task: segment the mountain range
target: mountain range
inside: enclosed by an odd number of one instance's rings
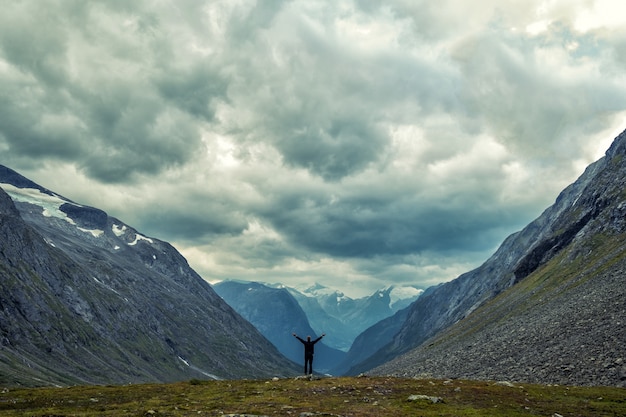
[[[347,296],[342,292],[316,283],[302,290],[284,286],[293,296],[302,308],[313,328],[318,333],[327,332],[329,336],[327,344],[332,347],[344,351],[348,350],[357,336],[363,331],[372,325],[392,315],[399,310],[409,305],[419,297],[424,290],[409,286],[391,286],[376,291],[371,295],[359,298],[352,298]]]
[[[397,287],[393,286],[380,290],[369,296],[355,299],[345,296],[342,292],[325,287],[317,283],[301,291],[281,284],[267,285],[259,282],[237,281],[230,280],[214,284],[213,288],[222,298],[272,342],[284,356],[294,361],[302,361],[302,346],[291,336],[294,332],[304,337],[311,334],[312,338],[324,333],[328,334],[316,347],[316,371],[327,373],[339,366],[345,355],[344,347],[349,347],[360,332],[371,325],[393,314],[400,307],[408,305],[418,297],[422,291],[411,287]]]
[[[7,167],[0,167],[0,384],[19,385],[119,384],[145,382],[166,382],[196,378],[254,378],[297,374],[300,368],[287,359],[253,326],[225,303],[170,244],[142,234],[130,226],[98,209],[78,204],[38,185]]]
[[[263,333],[319,332],[330,323],[367,322],[374,314],[362,316],[365,304],[356,307],[342,295],[313,286],[308,294],[288,288],[260,288],[247,283],[246,292],[266,293],[263,307],[253,297],[238,307],[243,314],[234,311],[169,243],[147,236],[97,208],[81,205],[42,187],[6,167],[0,165],[0,385],[120,384],[142,382],[164,382],[196,378],[251,378],[297,375],[301,367],[279,352],[277,339],[270,341]],[[374,294],[388,306],[383,318],[358,333],[349,349],[329,372],[333,374],[370,374],[414,377],[468,378],[557,384],[626,386],[626,130],[616,138],[604,157],[589,166],[577,180],[560,193],[554,204],[526,227],[506,238],[496,252],[477,268],[453,280],[424,290],[407,308],[390,308],[391,293]],[[290,316],[271,331],[261,320],[254,325],[243,317],[268,317],[279,310]]]
[[[240,314],[257,328],[286,357],[296,362],[303,362],[303,348],[301,343],[291,335],[295,333],[303,338],[310,335],[314,339],[323,333],[314,331],[311,327],[307,316],[293,296],[284,288],[273,288],[260,283],[250,282],[224,281],[213,286],[217,293]],[[346,353],[328,346],[327,340],[332,340],[333,336],[330,332],[328,336],[315,345],[315,353],[314,370],[318,373],[326,373],[338,364]]]

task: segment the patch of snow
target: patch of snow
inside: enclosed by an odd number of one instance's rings
[[[57,247],[56,246],[52,241],[47,238],[44,238],[45,242],[49,245],[53,247]]]
[[[122,295],[114,289],[104,283],[96,278],[97,277],[92,277],[94,280],[96,282],[105,288],[111,291],[120,296]],[[124,297],[125,301],[129,301],[125,298]]]
[[[321,284],[316,282],[311,286],[305,288],[297,287],[302,293],[311,295],[316,297],[325,295],[330,296],[334,295],[337,291],[333,289],[327,287]]]
[[[103,235],[104,233],[104,231],[103,230],[95,229],[87,229],[79,227],[78,228],[78,229],[86,233],[90,233],[93,236],[97,238]]]
[[[128,245],[133,246],[137,244],[139,240],[144,240],[150,243],[153,243],[153,240],[137,233],[136,232],[134,241],[130,243],[128,243]]]
[[[64,204],[73,204],[81,208],[81,206],[67,201],[56,195],[51,195],[44,193],[37,189],[29,188],[18,188],[11,184],[1,183],[0,185],[11,197],[14,201],[27,203],[36,205],[42,208],[42,215],[46,217],[55,217],[64,220],[73,225],[76,223],[65,213],[60,210],[60,206]]]
[[[176,357],[187,366],[196,371],[201,373],[210,378],[216,380],[221,380],[221,378],[213,374],[207,372],[191,364],[180,356]]]
[[[119,225],[113,224],[112,227],[112,232],[118,237],[122,236],[126,231],[127,229],[128,228],[124,225]]]

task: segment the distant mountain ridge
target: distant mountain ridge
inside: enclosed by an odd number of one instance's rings
[[[304,339],[309,335],[314,338],[320,336],[324,331],[317,332],[312,329],[305,313],[292,295],[284,288],[273,288],[257,282],[233,281],[223,281],[212,286],[220,296],[240,314],[256,327],[283,355],[295,362],[302,363],[303,359],[303,348],[301,343],[292,336],[294,332]],[[314,371],[318,373],[326,373],[343,359],[345,352],[329,347],[327,341],[336,337],[330,328],[328,336],[316,344],[315,351]]]
[[[408,286],[391,286],[376,291],[371,295],[355,299],[348,297],[342,292],[317,283],[300,290],[279,283],[269,284],[246,281],[227,280],[214,285],[217,292],[232,306],[260,329],[266,328],[265,335],[273,334],[276,323],[271,323],[277,317],[269,312],[261,313],[264,303],[268,303],[268,293],[270,288],[288,292],[298,304],[301,311],[290,313],[295,325],[298,326],[301,313],[307,321],[305,333],[328,334],[325,345],[345,352],[349,349],[355,338],[364,330],[373,324],[392,315],[400,309],[409,305],[422,294],[423,290]],[[273,297],[278,300],[285,295],[280,292],[274,292]],[[344,355],[333,354],[333,363]]]
[[[347,296],[342,292],[324,286],[317,283],[303,290],[286,287],[297,300],[307,315],[312,327],[320,331],[324,329],[331,329],[335,334],[335,344],[331,346],[344,350],[348,350],[357,336],[363,331],[372,325],[394,314],[414,301],[422,294],[423,290],[412,287],[391,286],[375,291],[372,295],[354,299]]]
[[[306,296],[315,298],[324,306],[326,311],[341,318],[353,316],[357,311],[361,311],[363,307],[375,303],[383,316],[387,316],[409,305],[419,297],[423,293],[423,289],[418,288],[414,286],[408,286],[392,285],[376,290],[372,294],[358,298],[354,298],[347,296],[341,291],[330,288],[318,283],[316,283],[304,289],[287,288],[293,291],[296,291]],[[379,321],[374,319],[369,321],[374,322]]]
[[[353,365],[349,373],[368,371],[375,367],[374,373],[409,376],[430,375],[446,377],[500,379],[550,383],[626,385],[626,294],[626,148],[626,130],[616,138],[604,157],[589,166],[577,181],[565,189],[550,208],[521,231],[508,237],[492,257],[478,268],[427,291],[411,306],[397,333],[389,341],[379,341],[377,352],[366,357],[355,354],[362,348],[356,341],[347,357]]]
[[[271,343],[221,299],[203,279],[191,269],[184,258],[168,243],[144,235],[99,209],[78,204],[38,185],[7,167],[0,167],[0,383],[8,385],[49,385],[166,382],[195,378],[243,378],[298,374],[297,366],[281,355]]]

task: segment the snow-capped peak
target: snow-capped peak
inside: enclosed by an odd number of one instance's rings
[[[392,286],[387,289],[391,290],[389,293],[390,297],[390,301],[392,305],[401,300],[409,299],[413,299],[418,297],[422,294],[424,290],[420,289],[410,286]]]

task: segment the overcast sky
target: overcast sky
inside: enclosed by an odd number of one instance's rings
[[[318,282],[358,297],[390,284],[428,286],[452,279],[484,262],[507,236],[535,219],[590,163],[602,156],[614,137],[626,127],[626,3],[621,0],[439,0],[337,1],[305,0],[140,1],[0,0],[0,162],[76,202],[99,207],[145,234],[171,242],[206,280],[237,279],[285,283],[294,286]]]

